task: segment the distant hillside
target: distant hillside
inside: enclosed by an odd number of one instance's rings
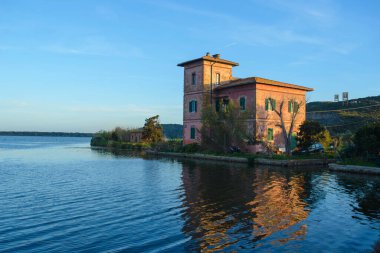
[[[57,132],[41,132],[23,131],[0,131],[0,136],[45,136],[64,137],[91,137],[94,135],[91,133],[77,133]]]
[[[0,131],[0,136],[45,136],[66,137],[91,137],[95,134],[91,133],[78,133],[56,132],[46,132],[26,131]],[[162,124],[164,133],[165,136],[170,139],[178,138],[182,138],[182,125],[178,124]]]
[[[163,127],[164,134],[167,138],[171,139],[182,138],[183,130],[183,126],[179,124],[161,124]]]
[[[343,104],[343,102],[311,102],[306,105],[307,115],[307,120],[314,120],[319,122],[326,127],[332,134],[336,134],[344,132],[348,130],[355,133],[357,129],[366,124],[380,121],[380,96],[372,96],[374,97],[369,97],[349,100],[347,104]]]

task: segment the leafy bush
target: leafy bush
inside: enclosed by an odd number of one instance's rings
[[[380,153],[380,123],[377,123],[369,125],[363,127],[357,131],[354,138],[354,142],[356,149],[357,153],[360,155],[368,154],[375,155],[379,155]]]
[[[93,138],[92,136],[91,142],[91,146],[100,146],[102,147],[107,146],[108,141],[102,136],[94,136]]]
[[[124,129],[120,127],[116,127],[115,129],[111,131],[111,137],[113,141],[116,141],[125,142],[129,141],[129,134],[128,130]]]
[[[297,134],[298,148],[306,148],[313,144],[314,143],[323,141],[325,138],[325,132],[326,130],[321,126],[319,122],[306,120],[300,126],[299,132]]]
[[[183,145],[182,151],[186,153],[195,153],[200,151],[201,150],[201,146],[197,143],[190,143],[192,144],[188,144],[184,146]]]
[[[171,140],[160,142],[158,143],[154,146],[155,150],[163,152],[182,152],[183,144],[182,139],[171,139]]]

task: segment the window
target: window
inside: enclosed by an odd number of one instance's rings
[[[268,128],[267,136],[267,140],[269,141],[273,141],[273,128]]]
[[[297,112],[299,108],[299,104],[293,100],[289,100],[291,101],[288,101],[288,112],[290,113]]]
[[[216,84],[218,84],[219,86],[220,82],[220,75],[218,72],[216,75]]]
[[[193,100],[189,102],[189,112],[197,112],[197,101],[195,100]]]
[[[240,105],[240,110],[246,110],[246,98],[244,97],[240,97],[239,103]]]
[[[228,108],[229,103],[229,99],[228,98],[224,98],[222,102],[222,108],[224,112],[226,112]]]
[[[190,139],[195,139],[195,135],[196,131],[195,132],[195,127],[191,127],[190,132]]]
[[[294,105],[293,100],[289,100],[291,101],[288,101],[288,111],[289,113],[293,113],[294,111]]]
[[[196,75],[196,73],[192,73],[192,85],[196,85],[196,80],[197,82],[196,78],[197,80]]]
[[[215,101],[215,108],[216,112],[219,112],[220,108],[220,100],[218,97]]]
[[[276,100],[271,98],[267,98],[266,100],[265,98],[265,110],[268,111],[274,111],[276,107]]]

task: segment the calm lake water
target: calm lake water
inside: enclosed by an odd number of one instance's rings
[[[212,251],[229,252],[233,251],[254,252],[373,252],[380,239],[380,177],[330,172],[324,168],[287,169],[259,166],[254,168],[240,165],[153,158],[89,149],[89,138],[44,137],[0,137],[0,251],[5,252],[193,252]]]

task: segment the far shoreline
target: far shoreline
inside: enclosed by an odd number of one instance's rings
[[[92,137],[96,134],[92,133],[88,133],[72,132],[48,132],[30,131],[0,131],[0,136],[27,136],[34,137],[32,136],[45,137]]]

